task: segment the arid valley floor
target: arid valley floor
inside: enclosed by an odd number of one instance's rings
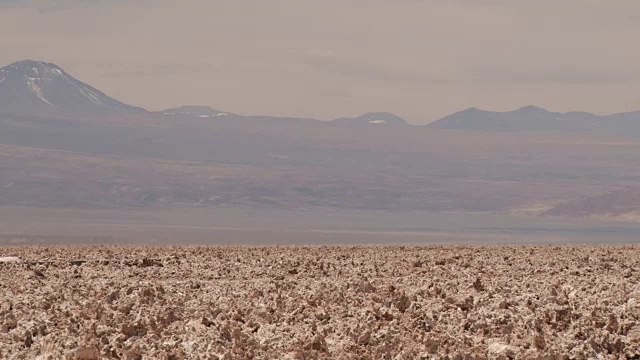
[[[105,246],[81,247],[1,247],[2,256],[20,257],[21,262],[0,262],[0,359],[451,359],[640,359],[640,246],[567,246],[544,245],[540,246],[482,246],[252,247],[127,247]]]

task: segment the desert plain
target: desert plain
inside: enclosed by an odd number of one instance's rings
[[[496,246],[76,246],[1,246],[0,255],[16,257],[0,263],[0,359],[423,359],[640,359],[640,247],[632,245],[582,246],[570,245]]]

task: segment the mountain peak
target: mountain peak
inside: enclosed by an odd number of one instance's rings
[[[28,60],[23,60],[11,64],[4,67],[0,68],[0,79],[4,79],[3,82],[11,79],[12,78],[25,78],[29,80],[45,80],[49,78],[63,77],[65,73],[60,67],[54,64],[40,61]]]
[[[528,106],[524,106],[514,111],[514,112],[523,113],[548,113],[549,111],[543,108],[531,105],[526,105]]]
[[[484,110],[480,109],[476,107],[471,107],[469,108],[468,108],[459,112],[460,113],[468,113],[466,114],[480,113],[487,112]]]
[[[6,112],[23,113],[76,112],[88,113],[101,112],[144,111],[143,109],[127,105],[112,98],[98,90],[74,78],[55,64],[42,61],[22,60],[0,68],[0,111]]]
[[[593,129],[595,123],[599,121],[599,117],[593,114],[587,113],[565,113],[551,112],[543,108],[537,107],[532,105],[528,105],[512,111],[500,112],[484,111],[473,108],[462,111],[445,117],[428,125],[429,127],[445,129],[474,130],[499,132],[512,131],[551,131],[555,130],[570,131],[570,130],[581,131]]]
[[[204,118],[216,117],[220,116],[231,115],[230,113],[220,111],[207,106],[181,106],[175,108],[167,109],[160,112],[164,115],[179,115],[194,116]]]
[[[29,67],[41,67],[56,68],[60,69],[60,67],[53,63],[49,63],[47,62],[34,60],[30,59],[25,59],[27,60],[18,61],[8,65],[6,67],[20,68]]]
[[[409,124],[402,118],[396,115],[386,112],[372,112],[370,113],[366,113],[360,116],[353,118],[341,118],[333,120],[334,123],[341,125],[376,125],[399,126],[408,126]]]

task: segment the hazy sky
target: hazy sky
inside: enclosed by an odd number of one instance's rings
[[[473,106],[491,110],[508,110],[532,103],[556,111],[582,110],[603,113],[640,110],[640,0],[207,0],[0,0],[0,61],[2,65],[27,58],[55,62],[76,77],[125,102],[155,110],[186,104],[200,104],[237,113],[304,116],[326,119],[372,111],[391,111],[415,123],[426,123],[453,112]]]

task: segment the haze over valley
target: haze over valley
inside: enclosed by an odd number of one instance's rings
[[[640,172],[640,111],[601,117],[587,113],[554,113],[531,105],[503,114],[470,108],[424,126],[413,125],[391,113],[373,112],[350,118],[345,117],[331,121],[270,116],[243,116],[231,111],[191,105],[153,112],[116,100],[51,63],[27,60],[0,68],[0,170],[3,175],[0,186],[0,205],[7,207],[149,211],[195,208],[204,210],[305,211],[311,218],[332,210],[347,213],[373,212],[381,219],[351,226],[366,229],[391,214],[424,213],[423,219],[403,227],[418,229],[436,214],[489,214],[532,218],[548,217],[635,221],[639,208],[626,197],[608,196],[621,192],[638,193],[636,186]],[[287,228],[287,224],[280,223],[269,226]]]

